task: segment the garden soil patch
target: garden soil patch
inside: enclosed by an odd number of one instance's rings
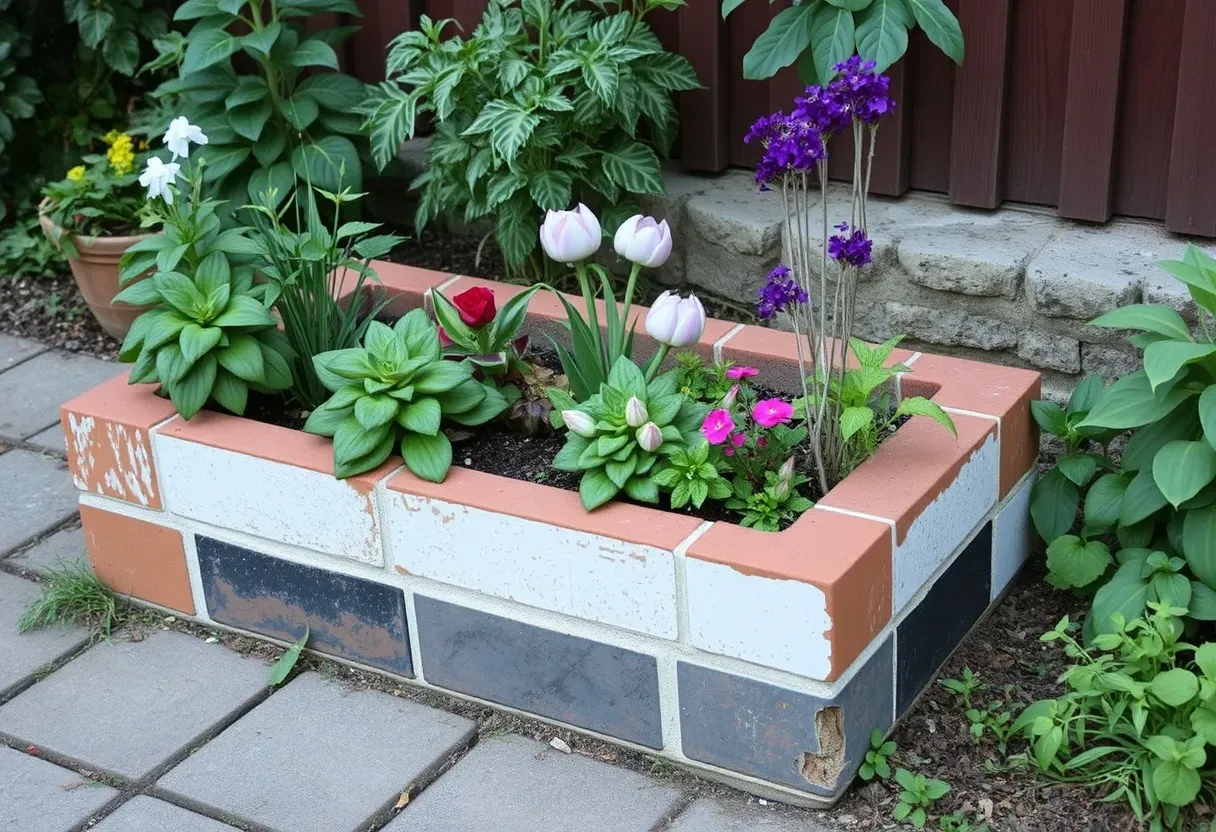
[[[29,277],[14,279],[0,274],[0,332],[30,339],[58,348],[104,359],[115,359],[121,344],[105,333],[89,311],[69,272],[52,277]]]

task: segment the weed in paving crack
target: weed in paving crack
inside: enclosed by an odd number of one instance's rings
[[[43,594],[29,605],[18,623],[19,633],[59,623],[85,624],[108,639],[112,628],[119,620],[119,602],[113,592],[102,584],[89,568],[81,564],[74,564],[49,570],[43,574]]]

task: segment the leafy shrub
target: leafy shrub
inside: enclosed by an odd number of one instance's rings
[[[1056,779],[1094,785],[1106,790],[1104,801],[1125,801],[1141,821],[1149,820],[1153,829],[1181,829],[1184,808],[1201,797],[1209,806],[1216,795],[1216,774],[1208,762],[1206,747],[1216,744],[1216,644],[1193,645],[1180,640],[1186,608],[1153,603],[1147,616],[1128,621],[1118,614],[1111,619],[1109,631],[1094,638],[1092,651],[1081,644],[1071,633],[1075,629],[1067,617],[1040,639],[1047,643],[1061,642],[1072,663],[1061,676],[1067,691],[1058,698],[1038,701],[1024,710],[1011,727],[1032,743],[1028,755],[1042,772]]]
[[[864,59],[875,61],[879,72],[884,71],[903,56],[908,44],[908,31],[918,26],[934,44],[959,65],[964,61],[964,43],[960,24],[943,0],[802,0],[777,14],[743,58],[744,78],[759,80],[771,77],[780,69],[797,61],[803,78],[816,78],[825,85],[835,76],[834,66],[858,52]],[[722,0],[722,16],[727,18],[745,0]]]
[[[303,430],[334,439],[334,474],[341,479],[372,469],[384,462],[398,444],[407,468],[423,479],[442,483],[453,460],[450,441],[440,429],[443,418],[467,426],[481,425],[501,414],[511,402],[495,387],[473,379],[474,366],[467,360],[458,362],[443,360],[438,334],[421,308],[408,313],[391,328],[375,320],[368,324],[362,346],[314,355],[317,376],[333,395],[310,415]]]
[[[137,186],[138,169],[143,167],[144,153],[138,152],[131,135],[114,132],[103,138],[109,146],[107,154],[85,156],[83,164],[68,171],[67,176],[43,189],[48,201],[43,213],[53,222],[51,234],[53,240],[70,256],[76,256],[73,235],[94,236],[130,233],[140,226],[140,212],[145,203],[144,196]]]
[[[67,22],[76,24],[82,44],[88,49],[97,51],[108,68],[127,76],[134,76],[141,62],[141,38],[150,42],[164,36],[167,30],[168,17],[165,9],[144,0],[64,0],[63,7]]]
[[[1192,619],[1216,620],[1216,438],[1216,388],[1212,374],[1216,350],[1205,316],[1216,313],[1216,261],[1192,245],[1181,261],[1167,261],[1159,265],[1187,285],[1203,319],[1196,338],[1177,311],[1166,305],[1134,305],[1114,310],[1094,320],[1092,325],[1139,331],[1128,340],[1143,351],[1143,367],[1104,388],[1100,380],[1088,379],[1078,386],[1065,409],[1049,402],[1033,402],[1032,413],[1042,429],[1065,440],[1066,452],[1031,491],[1031,515],[1038,533],[1048,542],[1049,580],[1058,587],[1096,590],[1093,613],[1086,622],[1090,635],[1110,631],[1110,615],[1120,613],[1126,621],[1141,616],[1149,602],[1157,601],[1187,608]],[[1112,441],[1131,432],[1119,459],[1107,453]],[[1079,529],[1073,528],[1084,490],[1083,521]],[[1122,548],[1114,558],[1112,544]]]
[[[919,830],[924,828],[927,821],[927,813],[936,801],[950,792],[951,788],[949,784],[939,779],[928,778],[919,773],[914,773],[900,767],[895,773],[895,779],[901,789],[892,814],[896,821],[906,821]]]
[[[361,14],[352,0],[186,0],[173,14],[176,21],[195,21],[186,35],[174,32],[156,42],[160,55],[152,67],[176,67],[178,75],[157,87],[156,96],[172,101],[175,109],[191,112],[212,141],[202,154],[206,161],[205,180],[233,209],[248,201],[260,204],[272,188],[281,201],[291,192],[296,179],[337,194],[345,188],[360,191],[362,172],[358,146],[351,136],[361,142],[360,120],[349,109],[364,96],[364,84],[349,76],[335,72],[304,75],[307,68],[338,69],[335,47],[354,31],[349,26],[308,33],[298,19],[319,13]],[[232,59],[241,52],[257,67],[252,74],[238,74]]]
[[[858,773],[863,780],[869,781],[877,777],[885,781],[890,779],[891,775],[889,760],[895,753],[897,749],[895,741],[887,741],[878,729],[873,729],[870,738],[870,745]]]
[[[278,195],[272,196],[265,204],[247,207],[246,213],[254,223],[248,239],[257,272],[270,281],[264,300],[279,312],[284,332],[294,354],[292,396],[308,411],[318,407],[331,395],[320,379],[311,358],[315,355],[359,346],[369,322],[383,307],[383,299],[364,309],[358,302],[343,307],[337,301],[348,289],[355,298],[361,297],[365,282],[377,279],[369,259],[386,254],[402,239],[394,235],[372,234],[380,225],[358,221],[340,222],[341,206],[359,198],[347,192],[338,194],[301,187],[282,209],[273,209]],[[332,204],[332,215],[328,226],[321,216],[317,196]],[[291,210],[295,223],[289,228],[282,219]]]
[[[449,22],[422,17],[420,27],[394,39],[386,64],[386,81],[373,91],[365,104],[375,162],[381,169],[394,158],[401,143],[413,135],[419,114],[432,113],[438,127],[428,150],[428,169],[412,185],[422,192],[415,223],[420,230],[441,213],[470,221],[492,216],[497,241],[512,271],[528,267],[532,274],[547,274],[545,263],[534,256],[542,212],[564,209],[574,202],[616,205],[613,216],[605,218],[609,231],[636,209],[621,199],[624,194],[662,192],[658,152],[669,152],[678,123],[670,92],[698,88],[695,72],[682,56],[666,53],[644,18],[651,10],[683,6],[683,0],[638,0],[628,12],[616,0],[603,0],[592,10],[573,0],[494,0],[469,38],[442,39]]]
[[[657,476],[666,466],[666,459],[687,446],[703,442],[697,433],[706,409],[677,392],[675,373],[664,373],[648,383],[642,371],[627,357],[619,357],[600,391],[577,405],[569,394],[554,390],[549,391],[551,400],[569,431],[565,445],[553,461],[553,466],[559,470],[583,473],[579,490],[583,506],[589,511],[603,505],[623,491],[634,500],[653,504],[659,501],[660,483]]]

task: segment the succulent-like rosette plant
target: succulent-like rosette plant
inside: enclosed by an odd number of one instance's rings
[[[191,269],[187,259],[175,249],[170,236],[163,233],[135,245],[128,253],[133,259],[154,252],[169,269],[156,272],[151,278],[132,283],[115,297],[115,302],[155,306],[135,320],[122,346],[118,359],[134,363],[129,383],[159,383],[181,416],[190,420],[210,399],[237,415],[244,414],[249,389],[264,393],[290,388],[292,377],[289,360],[294,354],[262,300],[262,287],[254,286],[252,270],[246,267],[231,268],[226,253],[214,250]]]
[[[566,444],[554,459],[553,466],[560,470],[583,473],[579,490],[583,506],[590,512],[623,492],[639,502],[658,503],[660,490],[655,477],[666,465],[666,459],[690,443],[702,441],[697,433],[706,412],[706,406],[691,401],[678,391],[675,372],[664,374],[647,383],[643,372],[627,357],[617,359],[598,393],[577,404],[569,394],[556,390],[548,391],[557,413],[555,419],[569,428]],[[636,427],[629,423],[644,413],[647,421]]]
[[[451,443],[440,427],[444,419],[466,426],[481,425],[502,413],[511,402],[499,389],[473,379],[474,367],[470,362],[444,360],[436,331],[421,308],[401,318],[393,328],[376,321],[370,322],[361,347],[326,352],[312,358],[320,380],[334,394],[308,418],[303,430],[334,439],[334,475],[342,479],[374,468],[384,462],[398,444],[406,466],[417,476],[436,483],[445,480],[452,461]]]

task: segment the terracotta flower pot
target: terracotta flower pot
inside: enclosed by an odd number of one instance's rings
[[[76,283],[92,314],[108,335],[120,340],[124,339],[133,321],[149,307],[114,304],[112,299],[120,292],[118,263],[124,252],[131,246],[151,236],[146,235],[99,237],[75,236],[73,240],[79,257],[69,257],[69,264]],[[59,230],[48,216],[40,211],[40,223],[48,238],[54,239]],[[39,208],[45,207],[45,201]]]

